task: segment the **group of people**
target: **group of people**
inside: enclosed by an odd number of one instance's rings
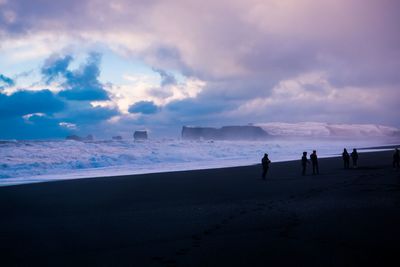
[[[344,148],[344,150],[342,154],[342,158],[344,163],[344,169],[349,169],[350,167],[350,158],[351,156],[352,162],[352,164],[353,168],[357,168],[358,157],[358,153],[356,149],[353,149],[352,153],[349,155],[346,148]]]
[[[307,164],[311,161],[312,165],[313,175],[318,174],[319,174],[318,158],[316,152],[316,150],[313,150],[313,152],[310,156],[310,161],[307,158],[307,152],[303,152],[302,159],[301,157],[302,171],[302,172],[303,177],[306,173]]]
[[[398,171],[400,168],[400,152],[398,148],[396,148],[394,153],[393,156],[393,168],[397,169]]]
[[[303,152],[301,160],[302,170],[303,177],[306,173],[307,166],[311,160],[312,167],[312,171],[313,175],[319,174],[318,158],[315,150],[312,151],[314,152],[310,155],[310,159],[307,158],[307,152]],[[352,161],[352,167],[357,169],[358,157],[358,153],[355,148],[349,155],[345,147],[342,156],[344,165],[344,169],[350,169],[350,157]],[[266,176],[268,172],[270,163],[271,163],[270,159],[268,158],[268,154],[265,153],[261,161],[263,170],[262,175],[262,179],[266,180]],[[400,152],[398,148],[396,148],[393,157],[393,168],[400,169]]]

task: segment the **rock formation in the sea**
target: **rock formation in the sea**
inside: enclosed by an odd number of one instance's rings
[[[93,135],[90,134],[85,137],[81,137],[77,135],[70,135],[66,137],[66,140],[84,141],[93,141]]]
[[[133,136],[135,141],[140,140],[147,140],[148,138],[148,136],[147,131],[135,131]]]
[[[113,135],[112,140],[122,140],[122,136],[114,136]]]
[[[66,137],[66,140],[70,140],[81,141],[82,139],[83,138],[76,135],[70,135]]]
[[[256,126],[249,125],[247,126],[225,126],[221,128],[203,127],[193,127],[183,126],[182,131],[182,138],[196,140],[200,139],[209,140],[261,140],[266,138],[270,135],[260,127]]]

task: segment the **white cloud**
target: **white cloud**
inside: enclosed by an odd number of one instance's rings
[[[310,73],[282,81],[272,89],[271,93],[268,97],[251,99],[239,105],[236,109],[225,114],[228,117],[235,117],[239,118],[248,117],[256,118],[256,121],[314,121],[337,122],[351,122],[352,120],[360,122],[367,122],[371,119],[374,121],[382,115],[388,107],[395,108],[395,103],[389,101],[392,90],[389,88],[375,88],[367,90],[361,87],[352,87],[338,88],[329,83],[326,76],[322,73]],[[394,116],[390,116],[387,121],[393,120]],[[400,92],[396,92],[397,97],[400,97]]]
[[[78,129],[77,125],[73,123],[64,122],[60,122],[59,125],[62,127],[69,129],[74,130]]]
[[[175,85],[171,85],[160,87],[159,83],[159,79],[153,76],[139,75],[124,75],[124,77],[129,83],[121,85],[114,85],[109,88],[109,92],[111,93],[111,99],[118,106],[122,113],[127,114],[130,105],[140,101],[152,101],[159,106],[163,106],[173,101],[196,97],[206,85],[203,81],[193,78],[188,78],[181,82]]]
[[[129,120],[141,119],[128,113],[129,106],[140,101],[152,101],[160,107],[187,99],[193,99],[196,106],[190,114],[186,110],[188,104],[179,106],[181,114],[157,114],[159,120],[175,123],[180,115],[189,121],[198,121],[210,115],[204,111],[208,109],[215,110],[214,119],[234,121],[263,121],[267,120],[302,121],[307,120],[345,122],[383,122],[398,126],[399,120],[395,115],[400,110],[394,99],[399,99],[400,40],[397,27],[399,21],[397,1],[330,0],[326,1],[310,0],[301,1],[261,0],[179,1],[85,0],[60,0],[41,6],[15,0],[13,9],[4,0],[0,0],[15,16],[14,27],[4,26],[0,31],[5,33],[0,46],[0,51],[9,61],[14,63],[46,57],[54,52],[105,47],[127,60],[139,60],[149,66],[182,74],[184,78],[175,85],[160,87],[160,77],[126,72],[121,74],[124,80],[107,88],[111,95],[111,101],[92,103],[101,106],[117,106]],[[120,115],[110,121],[121,121]]]

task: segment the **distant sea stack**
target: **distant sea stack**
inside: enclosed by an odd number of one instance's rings
[[[203,127],[193,127],[183,126],[182,131],[182,139],[195,140],[203,139],[206,140],[262,140],[268,138],[269,134],[260,127],[254,126],[248,125],[250,126],[225,126],[221,128]]]
[[[135,141],[142,140],[147,140],[148,138],[148,136],[147,131],[135,131],[133,136]]]
[[[76,135],[70,135],[66,137],[66,140],[84,141],[93,141],[93,135],[90,134],[85,137],[81,137]]]

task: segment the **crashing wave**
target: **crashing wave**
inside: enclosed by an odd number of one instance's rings
[[[305,137],[309,136],[316,137],[344,137],[348,138],[355,137],[353,138],[362,137],[400,137],[400,129],[393,127],[371,124],[334,124],[313,122],[291,123],[272,122],[270,123],[261,123],[256,125],[262,128],[273,136]]]

